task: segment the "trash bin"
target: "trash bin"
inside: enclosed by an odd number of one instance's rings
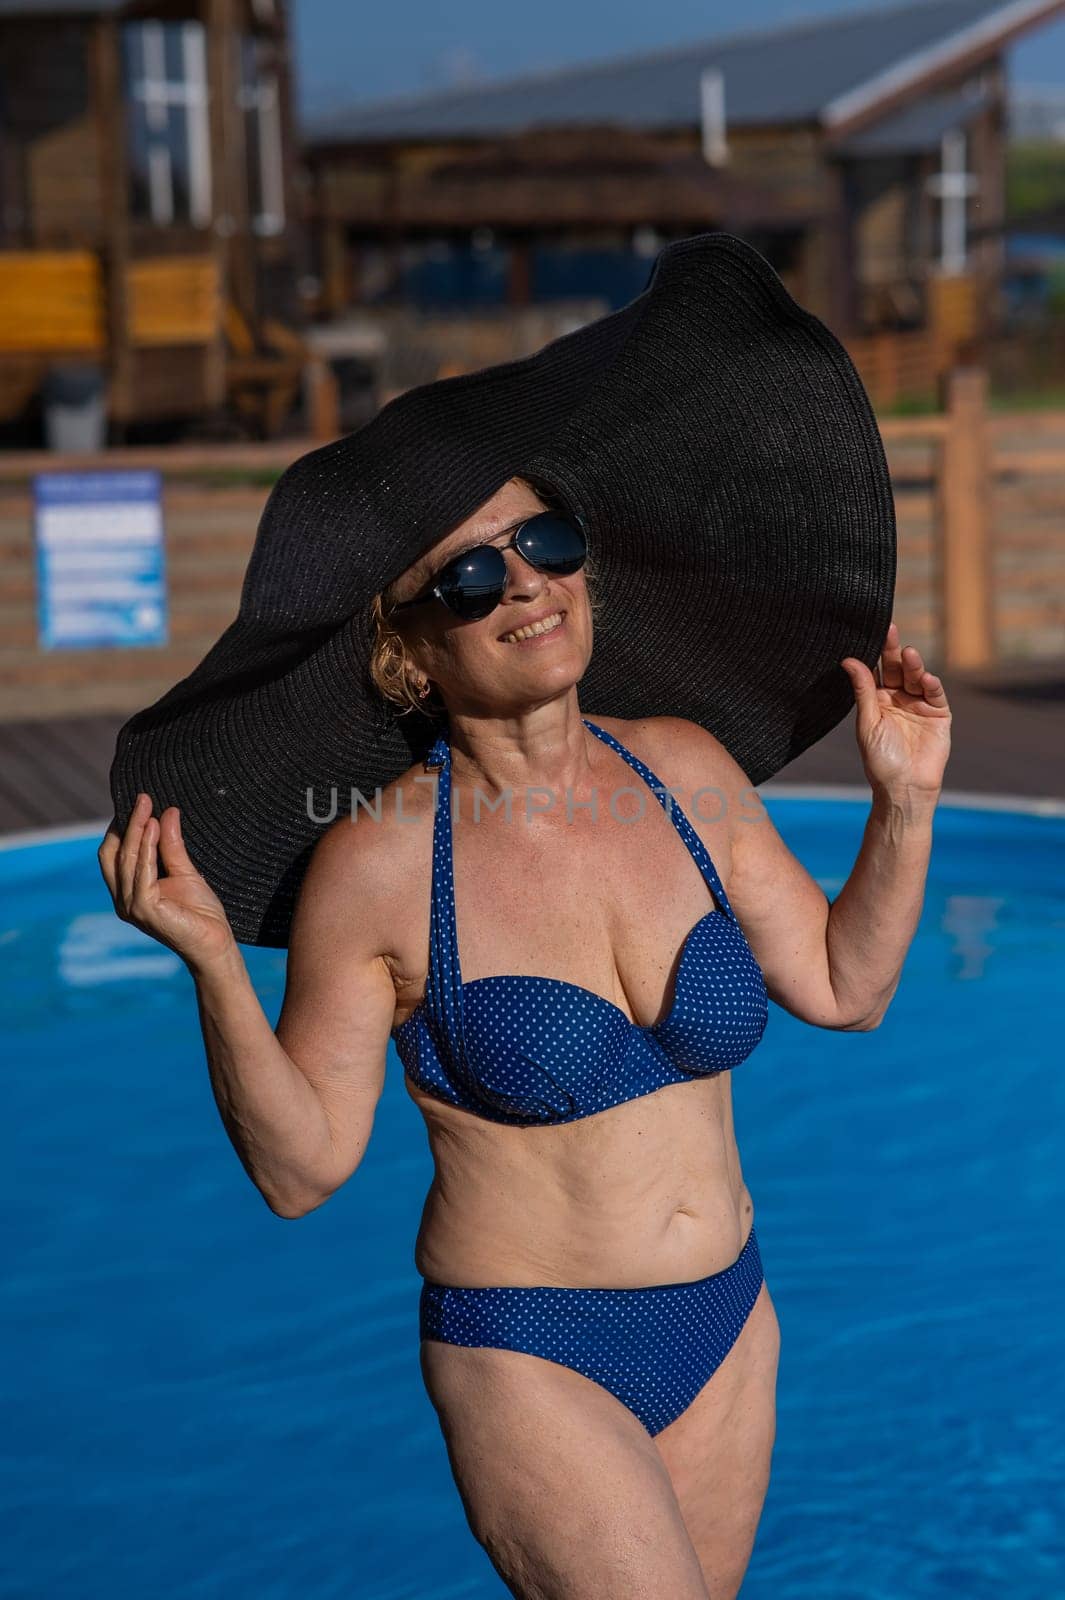
[[[106,443],[105,377],[100,368],[90,365],[54,366],[47,372],[42,387],[45,438],[47,449],[59,452],[94,452],[103,450]]]

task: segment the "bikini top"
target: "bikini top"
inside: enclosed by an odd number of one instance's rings
[[[650,769],[609,733],[584,718],[584,726],[624,758],[656,794],[699,867],[717,905],[697,922],[685,939],[676,976],[674,1002],[665,1020],[647,1027],[635,1023],[612,1001],[579,985],[551,977],[498,975],[462,982],[458,953],[453,882],[450,748],[445,734],[436,741],[425,764],[439,768],[432,861],[429,968],[424,999],[392,1036],[408,1077],[426,1093],[493,1121],[519,1125],[556,1124],[581,1119],[671,1084],[713,1074],[739,1065],[760,1042],[769,1016],[764,977],[732,910],[707,849],[686,816]]]

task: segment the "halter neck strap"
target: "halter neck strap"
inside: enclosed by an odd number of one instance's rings
[[[646,782],[670,818],[695,861],[704,879],[721,908],[732,921],[736,920],[721,881],[708,850],[682,808],[669,793],[667,788],[650,768],[614,736],[584,717],[584,724],[590,731],[616,751]]]
[[[666,812],[696,863],[714,898],[728,917],[735,922],[736,918],[710,853],[684,811],[654,772],[616,737],[585,717],[581,722],[598,738],[616,751],[650,788]],[[440,770],[434,831],[434,877],[439,863],[446,866],[448,880],[451,928],[449,942],[452,951],[457,984],[461,982],[458,968],[457,939],[455,935],[450,816],[451,774],[451,754],[448,734],[446,728],[437,737],[425,759],[426,767]],[[442,825],[442,813],[447,825]]]

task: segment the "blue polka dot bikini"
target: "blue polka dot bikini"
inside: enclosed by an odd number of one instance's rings
[[[408,1077],[423,1091],[490,1120],[523,1126],[559,1124],[590,1116],[665,1086],[730,1069],[748,1057],[762,1037],[769,1013],[764,978],[726,896],[709,853],[684,813],[652,771],[611,734],[584,718],[586,728],[621,755],[655,793],[696,861],[716,904],[691,930],[683,946],[671,1012],[661,1023],[642,1028],[602,995],[555,978],[500,975],[462,983],[458,955],[453,884],[450,747],[443,734],[429,753],[426,764],[440,769],[433,847],[429,968],[425,998],[392,1036]],[[758,1296],[764,1275],[754,1226],[734,1263],[699,1280],[632,1288],[450,1286],[423,1279],[419,1320],[422,1340],[527,1352],[572,1368],[607,1388],[655,1435],[683,1413],[733,1347]]]

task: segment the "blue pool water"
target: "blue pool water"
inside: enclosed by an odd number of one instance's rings
[[[115,918],[95,861],[96,837],[0,852],[0,979],[6,1040],[0,1466],[0,1594],[24,1597],[313,1600],[457,1600],[506,1592],[467,1529],[418,1367],[414,1234],[430,1172],[422,1120],[405,1093],[394,1055],[369,1152],[360,1171],[323,1209],[294,1224],[271,1216],[227,1142],[209,1089],[190,978],[174,956]],[[940,807],[924,915],[889,1017],[871,1034],[834,1034],[805,1026],[774,1006],[763,1045],[734,1075],[736,1129],[768,1281],[782,1327],[778,1431],[771,1482],[743,1600],[1051,1599],[1065,1595],[1065,1524],[1057,1515],[1065,1472],[1065,1380],[1062,1360],[1065,1079],[1065,819]],[[792,850],[834,896],[858,852],[867,808],[859,802],[772,799],[771,814]],[[248,949],[249,966],[271,1020],[280,1008],[285,954]]]

